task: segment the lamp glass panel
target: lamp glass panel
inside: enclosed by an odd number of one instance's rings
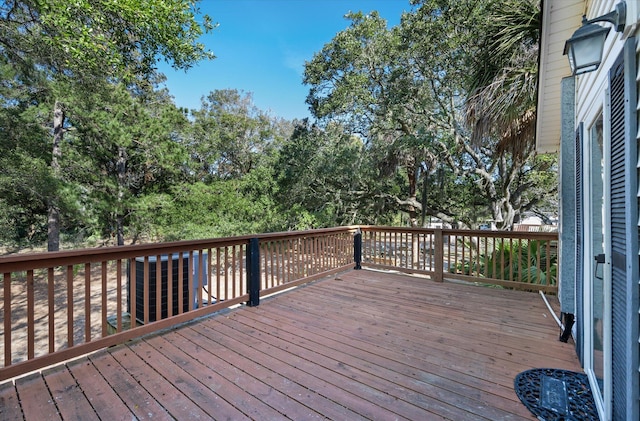
[[[572,52],[576,72],[578,72],[582,69],[587,67],[594,71],[598,67],[602,59],[603,48],[606,37],[606,33],[603,32],[593,37],[585,38],[574,41],[572,45]]]

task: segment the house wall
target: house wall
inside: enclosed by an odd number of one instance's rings
[[[626,285],[629,298],[622,309],[618,303],[613,305],[614,318],[626,318],[629,327],[627,344],[615,343],[613,353],[614,361],[610,362],[613,366],[613,396],[609,396],[613,419],[640,419],[640,369],[638,359],[640,352],[640,334],[637,329],[640,324],[640,306],[638,299],[640,288],[640,280],[637,275],[640,264],[640,256],[627,256],[626,270],[633,274]],[[598,70],[575,77],[576,90],[574,127],[584,122],[585,134],[603,109],[603,94],[609,85],[609,71],[623,50],[624,42],[628,37],[635,36],[637,41],[639,34],[637,23],[640,16],[640,3],[636,0],[627,0],[627,26],[623,34],[611,32],[605,45],[603,61]],[[585,2],[585,12],[588,19],[603,15],[614,9],[619,0],[596,0]],[[585,255],[582,260],[575,263],[584,267],[584,284],[588,282],[593,270],[592,257]],[[640,93],[640,47],[635,40],[635,79],[636,91]],[[637,94],[629,105],[636,111],[633,127],[639,127],[640,113]],[[637,214],[637,210],[640,205],[640,191],[637,191],[635,200],[629,205],[636,208],[630,210],[630,214]],[[635,186],[640,178],[640,157],[633,157],[637,162],[635,178],[631,184]],[[631,134],[631,139],[635,139],[634,151],[640,142],[640,131]],[[637,240],[640,229],[640,220],[634,224],[635,232],[629,234]],[[626,377],[625,381],[620,381],[621,365]],[[576,314],[577,318],[590,317],[589,314]],[[578,332],[578,335],[589,335],[589,332]],[[580,313],[582,309],[579,304],[575,310]],[[584,167],[583,175],[590,169]],[[625,348],[625,352],[620,352],[621,347]],[[577,296],[576,301],[584,298]],[[581,288],[577,288],[579,296]],[[586,238],[585,245],[590,240]],[[578,342],[584,342],[581,337]]]

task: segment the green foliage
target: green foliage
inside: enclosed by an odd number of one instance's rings
[[[399,26],[390,29],[377,13],[348,15],[350,26],[336,35],[305,67],[305,82],[311,86],[307,100],[314,114],[323,122],[333,120],[361,133],[371,152],[372,163],[380,169],[379,176],[394,184],[399,174],[405,177],[398,193],[386,191],[386,198],[407,214],[411,224],[417,224],[419,214],[438,217],[445,222],[472,227],[482,220],[492,220],[498,228],[508,229],[523,213],[539,207],[557,192],[555,179],[529,174],[540,168],[525,129],[532,127],[531,98],[535,91],[528,62],[515,61],[524,48],[530,53],[535,47],[537,9],[534,1],[525,0],[523,8],[517,1],[501,2],[463,0],[454,2],[441,0],[415,1],[416,9],[404,15]],[[510,75],[501,86],[507,94],[492,102],[501,114],[489,121],[482,117],[488,112],[481,101],[473,107],[474,116],[465,115],[470,110],[463,100],[473,93],[469,75],[474,73],[479,85],[501,74],[491,70],[493,55],[492,49],[499,49],[499,67],[508,64]],[[479,132],[474,125],[497,120],[510,131]],[[518,27],[513,29],[504,24],[515,14]],[[510,148],[504,147],[505,142],[513,144]]]
[[[26,62],[32,61],[74,78],[85,78],[91,75],[101,75],[132,80],[139,74],[148,74],[159,57],[163,58],[178,68],[186,68],[203,59],[214,58],[198,40],[202,33],[214,28],[207,16],[202,23],[196,21],[197,3],[191,0],[115,0],[98,2],[89,0],[43,0],[33,1],[7,0],[0,7],[0,37],[4,51],[12,60]]]
[[[281,213],[286,219],[285,229],[314,228],[361,223],[384,223],[395,208],[390,209],[381,192],[394,188],[385,180],[378,180],[376,167],[369,152],[360,137],[352,135],[340,124],[330,124],[325,129],[303,122],[297,126],[290,140],[283,145],[276,164],[278,189],[276,199]]]
[[[469,94],[471,76],[484,83],[500,73],[492,64],[514,63],[520,49],[535,33],[521,32],[529,9],[525,8],[510,36],[515,42],[502,44],[494,31],[506,28],[500,18],[517,2],[423,0],[404,16],[400,25],[391,28],[376,12],[348,14],[349,24],[306,64],[304,81],[310,88],[307,100],[318,121],[283,121],[254,106],[251,94],[237,89],[216,90],[203,97],[200,109],[178,110],[168,92],[160,87],[164,78],[153,70],[158,59],[183,69],[212,56],[198,41],[198,37],[213,27],[209,17],[198,23],[196,0],[34,1],[10,0],[0,4],[0,158],[0,242],[5,246],[39,245],[47,236],[47,212],[55,206],[60,213],[62,235],[66,243],[88,245],[118,242],[123,235],[128,242],[187,239],[352,224],[425,224],[432,216],[465,227],[492,219],[506,228],[524,212],[554,209],[556,157],[519,156],[494,148],[501,140],[491,134],[480,144],[471,143],[472,127],[466,126],[464,98]],[[59,157],[51,149],[53,110],[64,113]],[[537,277],[533,264],[517,263],[522,278]],[[496,63],[487,62],[487,45],[500,46]],[[483,34],[490,27],[491,37]]]
[[[271,179],[265,172],[269,169],[262,169],[241,179],[221,180],[207,184],[202,182],[175,186],[168,195],[148,196],[146,200],[140,202],[140,208],[136,211],[145,217],[139,220],[141,230],[149,233],[155,238],[162,238],[168,240],[176,240],[221,237],[271,231],[273,227],[273,221],[277,219],[271,195]]]
[[[278,122],[253,105],[251,94],[232,89],[214,91],[202,100],[202,107],[198,110],[192,110],[191,114],[194,120],[191,137],[188,141],[192,154],[192,163],[195,164],[191,169],[198,180],[210,180],[236,178],[244,176],[263,163],[266,158],[271,155],[279,143],[290,134],[290,128],[280,126]]]
[[[543,285],[556,285],[558,265],[557,252],[552,251],[550,256],[547,251],[547,242],[540,240],[523,240],[515,243],[500,242],[495,249],[488,254],[480,254],[477,259],[467,260],[450,269],[450,271],[467,275],[511,281],[515,281]],[[468,250],[472,249],[477,250],[472,244],[467,243],[464,247]],[[547,268],[547,259],[550,263]]]
[[[29,190],[38,199],[35,203],[45,205],[49,215],[49,250],[58,249],[59,229],[72,230],[83,238],[95,236],[115,219],[118,233],[122,233],[122,225],[127,212],[127,193],[134,197],[156,180],[173,181],[162,172],[175,173],[175,142],[158,142],[158,138],[171,135],[162,125],[167,120],[153,111],[153,105],[132,97],[154,84],[155,61],[163,59],[177,68],[187,68],[201,60],[214,57],[198,40],[199,36],[213,27],[206,15],[202,23],[196,22],[197,2],[190,0],[118,0],[97,2],[88,0],[36,1],[9,0],[0,4],[0,62],[6,86],[14,91],[3,98],[5,110],[14,110],[21,106],[35,118],[28,123],[42,126],[33,133],[55,135],[54,149],[46,160],[51,167],[44,184]],[[26,215],[21,225],[30,224],[31,231],[42,232],[42,227],[33,225],[42,215]],[[114,182],[113,175],[118,171],[113,161],[136,169],[123,178],[120,172]],[[12,194],[5,201],[25,201],[19,194]],[[6,175],[15,176],[19,166],[13,165]],[[13,215],[5,221],[22,220]],[[52,144],[41,136],[42,145]],[[20,133],[20,137],[31,137],[26,133]],[[130,153],[132,160],[122,159]],[[29,95],[28,102],[21,101]]]

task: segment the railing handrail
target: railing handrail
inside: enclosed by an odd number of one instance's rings
[[[228,237],[194,240],[186,240],[170,242],[91,248],[83,248],[50,252],[21,253],[4,256],[0,256],[0,273],[12,272],[85,263],[93,263],[108,260],[126,259],[134,256],[138,257],[177,253],[188,249],[195,250],[244,244],[248,244],[252,238],[257,238],[261,241],[273,239],[300,238],[311,235],[328,234],[355,231],[359,226],[345,226],[339,227],[299,231],[290,231]]]
[[[358,230],[355,225],[313,230],[269,233],[221,238],[68,250],[53,252],[18,254],[0,257],[0,302],[5,307],[0,314],[0,346],[4,364],[0,366],[0,381],[51,364],[181,323],[239,304],[258,305],[260,296],[277,292],[352,267],[353,234]]]
[[[553,239],[558,237],[558,231],[515,231],[493,230],[477,230],[463,229],[441,228],[402,227],[382,226],[361,225],[357,227],[361,230],[394,232],[413,232],[434,233],[439,230],[446,234],[452,235],[481,236],[487,236],[499,238],[511,238],[534,239]]]

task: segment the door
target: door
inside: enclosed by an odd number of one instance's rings
[[[604,286],[610,284],[610,272],[606,263],[606,255],[608,234],[605,230],[607,224],[605,220],[606,210],[606,192],[604,151],[604,120],[601,112],[589,129],[585,148],[587,165],[585,189],[585,212],[588,219],[585,235],[585,255],[584,268],[585,283],[584,300],[585,319],[584,327],[586,335],[584,359],[585,369],[589,377],[594,397],[602,415],[606,414],[605,407],[605,363],[608,351],[605,328],[609,322],[610,307],[607,299],[609,292]]]

